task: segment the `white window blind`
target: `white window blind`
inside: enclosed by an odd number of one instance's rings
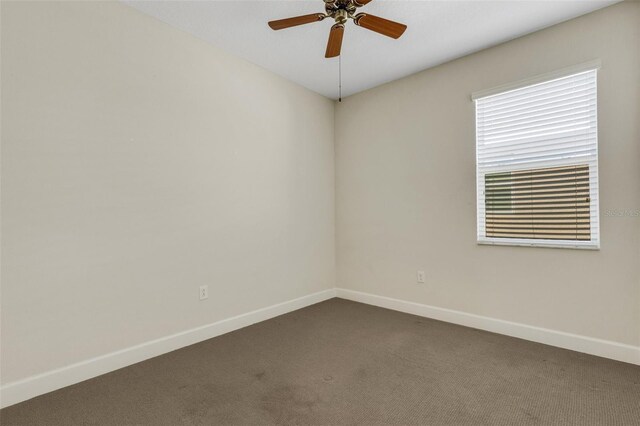
[[[478,241],[484,243],[599,248],[597,117],[597,69],[582,72],[476,99],[477,187],[477,207]]]

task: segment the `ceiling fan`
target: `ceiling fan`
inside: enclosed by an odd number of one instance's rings
[[[348,19],[352,19],[355,24],[362,27],[395,39],[399,38],[403,34],[407,27],[406,25],[365,13],[356,13],[357,9],[369,3],[372,0],[324,0],[326,13],[317,13],[272,21],[267,24],[274,30],[279,30],[305,24],[321,21],[326,18],[331,18],[335,20],[335,24],[331,27],[325,55],[326,58],[332,58],[340,55],[345,25]]]

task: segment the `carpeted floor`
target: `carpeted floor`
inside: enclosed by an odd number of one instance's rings
[[[640,367],[339,299],[328,301],[107,374],[4,409],[0,413],[1,425],[266,425],[270,424],[331,425],[527,425],[640,425]]]

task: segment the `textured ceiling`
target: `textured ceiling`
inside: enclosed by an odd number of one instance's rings
[[[507,0],[499,1],[395,1],[375,0],[359,10],[407,24],[409,28],[400,39],[394,40],[354,25],[349,20],[345,32],[342,53],[342,96],[347,96],[558,23],[618,2],[616,0],[546,1]],[[277,1],[147,1],[122,0],[124,3],[167,23],[334,100],[338,94],[338,58],[325,59],[324,54],[329,30],[332,24],[328,18],[320,22],[278,31],[270,30],[266,21],[323,11],[323,0]]]

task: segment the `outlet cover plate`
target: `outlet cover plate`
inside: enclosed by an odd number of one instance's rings
[[[199,287],[199,299],[202,300],[208,299],[208,287],[207,285],[203,285]]]

